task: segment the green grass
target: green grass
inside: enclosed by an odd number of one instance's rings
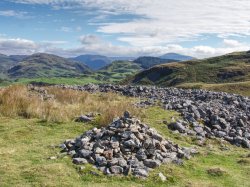
[[[131,176],[127,177],[108,177],[103,175],[95,176],[89,173],[89,171],[97,171],[89,165],[81,172],[78,171],[77,166],[73,165],[69,157],[58,154],[60,149],[53,146],[60,144],[66,139],[74,138],[81,134],[85,131],[94,127],[92,124],[81,124],[72,122],[68,123],[44,123],[36,119],[13,119],[1,117],[0,122],[0,186],[95,186],[151,186],[225,186],[229,187],[240,186],[250,186],[249,175],[250,177],[250,165],[248,161],[242,164],[237,162],[249,153],[249,151],[226,144],[225,144],[230,150],[226,151],[219,150],[222,144],[215,140],[208,142],[210,144],[203,147],[198,147],[200,153],[190,160],[185,160],[184,166],[178,166],[171,164],[163,165],[150,173],[150,177],[146,180],[137,179]],[[190,138],[172,133],[166,127],[161,120],[171,121],[171,116],[179,117],[178,113],[170,111],[165,111],[157,107],[146,109],[146,115],[142,120],[154,127],[165,137],[183,146],[198,146]],[[220,167],[226,173],[221,176],[212,176],[207,173],[208,169]],[[168,178],[167,182],[161,182],[156,175],[161,172]],[[53,160],[47,159],[52,156],[59,156],[60,158]],[[243,158],[249,161],[250,158]]]
[[[28,84],[32,82],[39,82],[51,84],[60,84],[77,85],[81,85],[91,83],[97,84],[100,83],[107,83],[106,81],[102,80],[98,80],[96,76],[94,75],[85,75],[87,76],[75,77],[54,77],[48,78],[44,77],[38,78],[22,78],[14,80],[10,80],[0,81],[0,86],[6,86],[16,84]]]
[[[114,62],[100,70],[96,72],[95,76],[98,77],[98,76],[102,78],[100,79],[103,80],[110,82],[119,82],[126,78],[127,77],[133,75],[138,72],[142,69],[139,65],[132,62],[126,61],[116,61]]]
[[[178,85],[178,87],[183,88],[192,89],[190,88],[203,89],[217,91],[227,92],[230,93],[239,94],[245,96],[250,96],[250,81],[246,81],[244,82],[230,83],[218,84],[214,84],[196,83],[189,83]]]
[[[43,78],[39,78],[29,79],[25,78],[16,80],[15,83],[28,84],[26,83],[35,82],[40,82],[54,84],[70,84],[68,85],[79,84],[96,83],[100,83],[103,81],[99,81],[94,78],[90,76],[81,76],[83,77],[78,77],[72,78],[68,77],[68,78],[61,77]]]

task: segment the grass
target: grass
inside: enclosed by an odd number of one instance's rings
[[[17,117],[34,118],[38,118],[44,121],[63,122],[69,122],[73,121],[76,117],[90,112],[96,112],[102,114],[98,119],[98,124],[104,125],[112,121],[114,117],[122,115],[124,111],[130,109],[131,112],[136,115],[142,115],[139,109],[133,105],[134,100],[127,101],[124,97],[111,93],[104,94],[104,93],[91,94],[84,92],[73,90],[65,90],[58,88],[46,88],[47,96],[41,95],[38,90],[30,92],[26,86],[19,85],[16,85],[0,90],[0,115],[7,117]],[[47,97],[52,95],[52,98],[47,98]],[[43,88],[40,92],[44,92]]]
[[[250,164],[243,165],[237,162],[242,156],[247,155],[247,151],[242,149],[227,145],[230,149],[229,151],[222,151],[218,149],[218,145],[216,143],[209,151],[208,147],[203,147],[199,148],[201,153],[190,160],[185,160],[184,166],[178,166],[171,164],[163,165],[150,173],[150,177],[146,180],[142,180],[131,177],[108,177],[103,175],[95,176],[89,173],[91,171],[100,172],[88,165],[81,173],[76,166],[71,163],[71,159],[67,156],[62,157],[57,153],[61,150],[53,146],[60,144],[66,139],[74,138],[95,126],[92,124],[81,124],[72,122],[66,123],[56,123],[42,122],[37,119],[14,119],[2,117],[0,127],[0,141],[1,145],[0,152],[0,186],[119,186],[202,186],[249,186]],[[151,122],[152,126],[161,129],[166,125],[160,124],[159,120],[169,118],[174,113],[157,108],[145,109],[149,115],[142,120]],[[194,146],[193,144],[185,141],[185,139],[176,139],[175,135],[169,136],[171,133],[164,127],[164,132],[160,131],[165,137],[188,146]],[[206,171],[214,167],[223,169],[226,173],[221,176],[212,176]],[[161,182],[157,176],[160,171],[168,178],[167,182]],[[53,156],[58,156],[59,158],[55,160],[47,159]],[[155,116],[156,112],[159,115]]]
[[[218,84],[214,84],[196,83],[189,83],[178,85],[178,87],[183,88],[192,89],[190,88],[203,89],[215,91],[219,91],[231,93],[238,94],[245,96],[250,96],[250,81],[246,81],[244,82],[230,83]]]
[[[154,186],[189,186],[220,187],[222,186],[231,187],[237,186],[241,187],[250,186],[249,176],[250,174],[250,162],[249,151],[245,149],[239,148],[217,140],[208,140],[204,146],[198,146],[192,138],[173,133],[166,126],[163,121],[171,122],[172,118],[180,118],[179,114],[173,111],[166,111],[158,107],[151,107],[147,109],[142,109],[137,113],[133,113],[137,116],[144,122],[148,124],[155,129],[166,138],[182,146],[195,147],[199,150],[199,154],[184,162],[182,166],[171,164],[164,165],[150,172],[149,178],[145,180],[138,179],[131,176],[125,177],[120,176],[114,177],[109,177],[102,174],[90,165],[86,165],[84,171],[79,171],[78,166],[72,164],[71,158],[65,155],[59,154],[60,149],[55,146],[60,144],[66,139],[71,139],[76,137],[90,129],[101,126],[99,119],[93,123],[75,123],[69,115],[69,121],[59,120],[49,120],[45,121],[41,116],[34,117],[32,112],[29,117],[21,115],[17,115],[19,110],[12,109],[15,115],[7,115],[1,110],[0,125],[0,186],[86,186],[93,187],[106,186],[110,187],[114,186],[141,186],[149,187]],[[93,94],[73,92],[68,92],[57,90],[49,90],[48,92],[55,95],[55,103],[60,106],[57,111],[69,110],[69,106],[81,102],[81,97],[86,99],[84,107],[90,110],[96,110],[98,105],[103,108],[106,105],[115,110],[102,110],[103,115],[111,116],[113,111],[118,111],[115,115],[119,116],[125,108],[121,107],[124,103],[132,103],[135,99],[114,95],[116,94]],[[14,103],[9,102],[9,106],[25,108],[33,107],[33,105],[18,105],[22,103],[19,97]],[[215,168],[218,168],[223,171],[223,175],[212,175],[207,171]],[[19,90],[13,93],[25,96],[25,88],[15,86],[11,89]],[[161,171],[167,178],[166,182],[160,181],[157,175]],[[90,171],[96,171],[100,176],[90,175]],[[3,94],[6,90],[0,89],[0,98],[3,99]],[[5,105],[3,101],[0,101],[0,108]],[[134,111],[130,104],[129,104],[127,109]],[[58,159],[47,159],[54,156]],[[34,105],[39,108],[43,105]],[[227,150],[221,148],[227,146]],[[108,124],[109,119],[104,123]]]
[[[98,78],[98,76],[94,75],[83,75],[85,76],[73,77],[52,77],[48,78],[44,77],[38,78],[24,78],[8,80],[0,80],[0,87],[17,84],[21,84],[25,85],[33,82],[42,83],[54,84],[58,84],[77,85],[81,85],[91,83],[97,84],[102,83],[106,83],[105,81]]]

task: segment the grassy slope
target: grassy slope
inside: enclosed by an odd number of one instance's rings
[[[239,52],[217,57],[201,60],[194,60],[183,62],[166,64],[162,65],[156,66],[148,70],[146,70],[136,75],[130,82],[136,83],[153,84],[164,86],[174,86],[185,83],[195,83],[199,82],[208,83],[226,83],[244,81],[250,81],[250,53],[244,52]]]
[[[132,62],[126,61],[116,61],[98,71],[95,76],[97,77],[99,76],[103,81],[114,82],[118,82],[129,76],[130,76],[138,72],[142,69],[139,65]]]
[[[178,87],[185,88],[191,88],[204,89],[208,90],[219,91],[231,93],[238,94],[246,96],[250,96],[250,81],[247,81],[243,82],[231,83],[217,84],[213,84],[195,83],[189,83],[178,85]]]
[[[48,157],[57,156],[60,149],[53,147],[68,138],[74,138],[85,131],[94,127],[92,124],[78,124],[73,122],[65,123],[46,123],[36,119],[13,119],[1,117],[0,130],[0,186],[95,186],[143,186],[181,186],[225,186],[229,187],[240,186],[250,186],[249,178],[250,170],[250,158],[244,158],[245,164],[240,164],[236,161],[243,159],[241,157],[247,155],[248,151],[230,145],[226,145],[231,149],[228,151],[220,151],[219,144],[213,140],[209,146],[199,148],[200,154],[185,162],[184,166],[177,166],[172,164],[164,165],[157,169],[151,172],[150,177],[146,180],[140,180],[133,177],[108,177],[103,175],[95,176],[89,174],[89,171],[97,171],[88,165],[84,171],[79,172],[76,166],[71,163],[71,159],[67,156],[54,160],[47,159]],[[171,133],[160,121],[166,119],[170,121],[171,116],[179,116],[175,112],[167,111],[157,108],[146,109],[147,116],[142,120],[149,123],[155,128],[164,136],[173,140],[183,146],[192,146],[195,144],[189,138]],[[212,176],[207,173],[207,169],[220,167],[227,173],[222,176]],[[163,183],[156,177],[159,171],[164,173],[168,178],[167,182]]]

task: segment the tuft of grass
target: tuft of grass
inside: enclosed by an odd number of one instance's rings
[[[214,176],[223,176],[225,174],[225,170],[224,172],[221,168],[210,168],[212,169],[208,169],[207,172],[209,175]]]
[[[142,116],[143,114],[140,110],[133,105],[134,100],[129,100],[125,97],[123,97],[113,93],[104,93],[90,94],[90,93],[73,90],[65,90],[58,88],[46,88],[47,94],[54,96],[50,99],[44,100],[39,93],[35,92],[30,92],[27,87],[18,85],[14,85],[4,89],[0,93],[0,112],[2,116],[11,117],[37,118],[44,121],[63,122],[68,122],[72,121],[77,117],[84,114],[91,112],[95,112],[103,114],[98,118],[99,125],[105,125],[110,123],[114,118],[122,115],[124,111],[129,110],[133,114],[137,116]]]

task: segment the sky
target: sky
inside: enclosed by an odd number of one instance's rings
[[[51,53],[66,57],[72,57],[84,54],[96,54],[110,56],[126,56],[130,57],[145,56],[157,56],[172,52],[188,55],[198,58],[205,58],[224,54],[236,51],[245,51],[250,50],[250,0],[173,0],[116,0],[0,0],[0,53],[8,55],[20,54],[21,55],[27,55],[40,52]]]

